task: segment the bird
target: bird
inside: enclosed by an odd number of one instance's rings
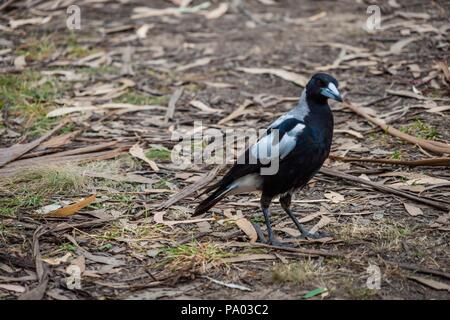
[[[332,111],[328,103],[329,99],[344,102],[338,89],[339,85],[337,80],[332,76],[326,73],[316,73],[310,78],[303,91],[297,104],[288,112],[284,114],[269,125],[264,136],[247,148],[221,180],[205,190],[203,194],[212,193],[196,207],[193,216],[205,213],[226,196],[257,191],[261,192],[260,207],[264,217],[268,235],[268,245],[282,245],[280,241],[275,238],[271,225],[269,208],[273,199],[279,196],[279,201],[282,208],[292,220],[303,237],[315,239],[323,237],[325,233],[315,232],[310,232],[301,225],[290,208],[293,195],[307,184],[319,170],[329,155],[332,143],[334,122]],[[275,172],[267,172],[275,162]]]

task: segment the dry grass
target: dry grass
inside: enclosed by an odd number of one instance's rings
[[[161,265],[173,271],[190,270],[200,272],[205,272],[207,268],[208,264],[218,262],[222,259],[231,255],[230,253],[220,248],[217,244],[209,243],[199,243],[195,241],[194,242],[173,247],[166,248],[161,250],[163,257],[160,264]]]
[[[301,261],[284,264],[278,264],[273,268],[272,273],[272,280],[276,282],[288,282],[300,284],[304,284],[309,282],[313,280],[317,280],[321,278],[326,275],[326,271],[324,267],[316,260],[310,259],[306,259]]]

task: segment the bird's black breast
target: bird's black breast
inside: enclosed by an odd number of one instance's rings
[[[308,115],[305,119],[305,127],[301,134],[297,139],[296,146],[279,164],[279,171],[274,175],[268,175],[264,176],[263,193],[268,196],[274,196],[297,189],[302,188],[319,170],[328,156],[330,151],[333,133],[333,118],[328,104],[321,109],[315,110]]]

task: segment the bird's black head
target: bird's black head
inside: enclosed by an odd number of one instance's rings
[[[313,75],[306,87],[306,92],[307,96],[317,101],[325,101],[329,98],[341,102],[343,101],[341,96],[338,90],[338,83],[336,79],[330,75],[325,73],[318,73]]]

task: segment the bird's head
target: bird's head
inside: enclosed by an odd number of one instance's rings
[[[343,100],[338,89],[338,82],[335,78],[328,74],[324,73],[318,73],[313,75],[306,87],[306,92],[308,96],[318,101],[326,100],[329,98],[337,101],[342,102]]]

